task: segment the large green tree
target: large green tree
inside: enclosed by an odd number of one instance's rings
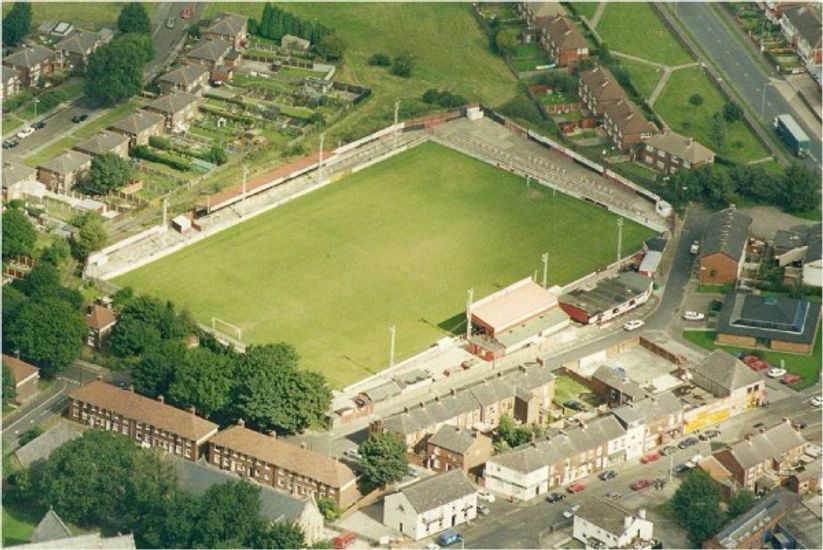
[[[22,42],[29,33],[31,29],[32,19],[32,11],[31,4],[26,1],[16,1],[8,12],[3,18],[2,24],[3,44],[10,46],[15,46]]]
[[[35,229],[22,210],[15,208],[8,208],[2,215],[2,255],[4,259],[14,255],[31,256],[37,239],[37,235]]]
[[[174,380],[177,366],[186,362],[187,350],[180,341],[166,341],[153,348],[148,348],[139,361],[131,367],[131,375],[135,388],[139,393],[152,396],[163,395],[168,395],[169,388]]]
[[[93,160],[87,178],[87,186],[90,191],[97,194],[105,194],[113,190],[119,189],[127,184],[133,176],[133,168],[130,162],[112,153],[104,153],[106,154],[96,156]]]
[[[210,416],[224,408],[228,404],[229,394],[233,384],[233,365],[229,358],[225,355],[218,354],[206,349],[198,348],[187,352],[186,360],[177,365],[174,375],[174,379],[169,388],[168,395],[171,400],[183,407],[193,406],[205,415]]]
[[[728,514],[731,520],[751,509],[755,502],[755,496],[749,491],[744,489],[737,493],[731,500],[728,507]]]
[[[132,33],[150,35],[152,31],[150,19],[143,3],[139,2],[131,2],[122,7],[117,23],[118,29],[121,33]]]
[[[150,37],[140,34],[125,34],[100,47],[90,56],[86,74],[86,84],[85,91],[88,97],[103,105],[110,105],[121,101],[139,93],[142,87],[143,69],[145,63],[152,58],[154,54],[153,45]]]
[[[109,347],[112,353],[120,357],[136,357],[161,345],[163,341],[159,329],[151,324],[132,317],[123,317],[116,324],[109,340]]]
[[[4,406],[16,398],[16,382],[11,370],[7,364],[3,363],[2,366],[2,404]]]
[[[98,214],[92,212],[78,216],[74,222],[78,229],[71,242],[72,250],[75,256],[81,260],[85,260],[90,253],[103,247],[107,238],[106,231],[102,219]]]
[[[797,163],[793,163],[784,173],[782,189],[782,205],[787,212],[801,212],[813,210],[819,207],[821,198],[820,181],[820,171]]]
[[[359,447],[360,458],[358,466],[363,484],[366,489],[383,486],[401,479],[405,476],[408,468],[408,459],[406,453],[406,444],[400,436],[392,432],[372,433]]]
[[[720,507],[721,494],[719,486],[706,472],[700,469],[693,469],[677,490],[670,501],[670,505],[678,524],[687,531],[690,542],[697,547],[701,546],[704,541],[712,537],[724,523],[724,515]]]
[[[233,481],[228,483],[212,486],[206,491],[201,499],[198,526],[193,535],[193,546],[197,548],[228,548],[253,547],[263,525],[259,516],[260,504],[260,488],[245,481]]]
[[[4,327],[7,341],[11,348],[19,350],[24,358],[40,367],[41,376],[47,378],[51,377],[74,361],[79,356],[86,331],[85,321],[80,311],[67,302],[58,298],[50,297],[43,299],[31,299],[22,304],[11,325]]]
[[[297,549],[306,547],[305,538],[302,528],[298,525],[290,522],[278,522],[271,526],[260,529],[254,544],[255,548],[282,549]]]

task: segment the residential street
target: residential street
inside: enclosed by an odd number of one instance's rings
[[[771,81],[769,74],[764,67],[753,59],[749,51],[725,26],[711,4],[703,2],[680,2],[671,5],[681,25],[686,28],[724,76],[726,80],[744,100],[767,128],[771,129],[773,120],[776,116],[786,113],[795,114],[792,108]],[[808,133],[811,141],[811,151],[815,161],[818,166],[821,160],[821,140],[805,125],[802,117],[794,116]]]

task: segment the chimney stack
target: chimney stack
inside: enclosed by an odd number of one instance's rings
[[[159,396],[158,394],[157,400],[161,403],[165,403],[165,399],[163,395],[161,393]]]
[[[405,406],[403,410],[404,413],[407,414],[409,413],[409,409],[408,406]]]
[[[631,526],[633,519],[631,516],[624,516],[624,530],[628,530]]]
[[[189,411],[190,411],[192,415],[194,415],[196,414],[196,410],[194,406],[190,406],[192,407],[189,407]]]
[[[456,394],[456,390],[455,388],[451,388],[450,390],[450,394],[451,396],[455,396]]]
[[[134,393],[135,389],[133,384],[132,384],[127,387],[129,388],[127,388],[129,392]]]
[[[96,377],[96,380],[101,381],[103,381],[103,376],[98,374]]]
[[[301,441],[300,444],[300,448],[303,449],[307,449],[307,445],[305,441]]]
[[[641,519],[645,520],[646,518],[646,512],[645,508],[640,508],[637,513],[639,519]]]
[[[245,423],[244,419],[240,418],[241,419],[238,419],[236,424],[241,427],[245,427]]]
[[[752,440],[751,434],[746,434],[745,439],[747,441],[750,443],[751,443],[751,438]]]

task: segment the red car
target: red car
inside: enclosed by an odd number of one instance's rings
[[[181,10],[181,11],[180,15],[181,19],[188,19],[191,15],[191,9],[188,5]]]
[[[654,452],[646,455],[642,458],[641,459],[641,463],[645,464],[649,464],[655,462],[661,458],[660,454],[656,452]]]
[[[635,491],[639,491],[644,489],[650,486],[652,482],[646,479],[642,479],[634,482],[630,485],[631,490]]]
[[[788,385],[797,383],[801,381],[802,380],[801,376],[794,374],[786,374],[781,380],[782,383]]]
[[[575,483],[567,487],[567,491],[574,494],[574,493],[578,493],[586,489],[586,485],[582,483]]]
[[[748,355],[743,358],[743,362],[753,370],[758,371],[768,370],[771,366],[767,362],[760,358],[752,355]]]

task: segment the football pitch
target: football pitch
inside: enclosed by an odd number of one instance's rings
[[[210,323],[212,315],[241,327],[245,343],[289,342],[297,348],[303,367],[324,373],[333,387],[340,388],[388,367],[390,325],[396,325],[396,357],[399,361],[460,330],[468,287],[474,289],[475,300],[542,269],[541,254],[549,252],[549,284],[565,284],[615,260],[616,253],[616,216],[600,208],[535,185],[528,187],[523,179],[439,145],[428,142],[243,223],[116,279],[116,283],[172,301],[180,307],[189,309],[200,322]],[[654,231],[626,220],[623,230],[623,254],[636,250]]]

